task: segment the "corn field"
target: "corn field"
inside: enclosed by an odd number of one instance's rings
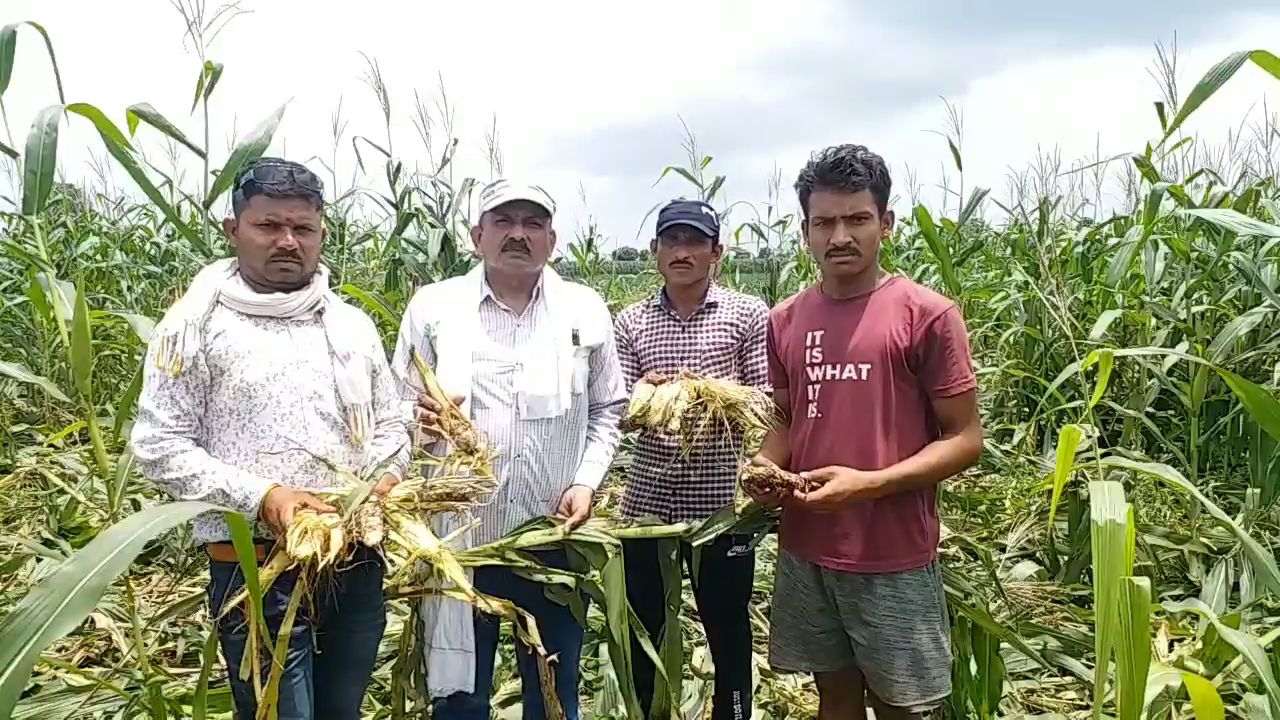
[[[1225,149],[1182,134],[1183,123],[1242,67],[1280,77],[1280,58],[1265,51],[1241,51],[1210,68],[1184,97],[1170,84],[1155,106],[1149,145],[1086,165],[1043,156],[1010,177],[1007,195],[965,186],[959,127],[946,136],[955,179],[943,208],[897,201],[899,224],[881,254],[885,266],[944,292],[960,304],[972,335],[987,441],[981,464],[942,486],[943,556],[952,623],[953,691],[943,713],[949,718],[1280,718],[1280,573],[1272,548],[1280,533],[1280,192],[1274,170],[1280,128],[1269,118]],[[230,698],[205,603],[207,560],[194,548],[184,521],[210,506],[167,501],[133,467],[126,441],[141,383],[141,357],[152,327],[199,267],[224,251],[217,224],[236,170],[278,144],[286,105],[237,138],[229,153],[210,146],[208,121],[224,66],[201,53],[189,116],[168,118],[144,102],[113,119],[64,88],[54,60],[47,107],[29,119],[4,114],[2,96],[30,53],[55,53],[57,43],[35,22],[0,27],[0,161],[19,195],[0,199],[0,718],[229,718]],[[390,347],[405,303],[417,287],[471,268],[469,207],[477,180],[456,174],[447,109],[432,122],[419,102],[422,146],[410,149],[370,140],[392,124],[350,138],[363,167],[383,170],[379,184],[330,197],[325,255],[340,293],[374,317]],[[616,546],[625,533],[708,539],[735,523],[761,533],[754,603],[758,718],[812,718],[818,706],[810,679],[771,673],[764,658],[775,542],[771,517],[744,502],[699,526],[622,529],[613,510],[629,457],[625,438],[592,522],[563,541],[589,560],[582,574],[603,599],[588,612],[583,691],[585,717],[627,718],[637,713],[625,655],[628,622]],[[817,279],[779,176],[764,202],[729,202],[713,163],[690,137],[684,159],[654,173],[688,183],[685,191],[728,209],[734,247],[720,269],[720,281],[776,303]],[[421,679],[403,653],[413,635],[407,598],[388,602],[389,626],[366,701],[367,718],[425,717]],[[692,720],[708,713],[712,667],[687,586],[681,625],[660,643],[670,716]],[[591,228],[574,237],[558,264],[563,272],[598,289],[615,311],[657,289],[660,279],[647,256],[615,264]],[[58,133],[73,122],[93,126],[121,187],[60,182]],[[495,714],[519,718],[519,682],[509,641],[497,669]],[[536,524],[475,553],[519,564],[518,550],[550,536]],[[387,109],[391,92],[374,74],[372,101]],[[1120,208],[1103,207],[1104,187],[1121,188]],[[165,162],[175,157],[199,171],[181,175]]]

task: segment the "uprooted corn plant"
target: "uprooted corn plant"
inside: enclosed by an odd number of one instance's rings
[[[946,131],[954,164],[942,207],[913,206],[882,250],[885,265],[955,297],[969,323],[988,443],[981,464],[942,486],[942,551],[955,663],[946,717],[1280,718],[1276,541],[1280,406],[1273,395],[1280,358],[1280,202],[1272,143],[1236,143],[1224,154],[1182,133],[1188,117],[1243,65],[1278,74],[1276,56],[1260,51],[1227,57],[1183,99],[1165,82],[1152,145],[1135,154],[1070,167],[1047,155],[1011,177],[1007,198],[964,186],[962,125]],[[175,120],[142,103],[118,119],[64,97],[61,79],[50,87],[50,106],[29,119],[6,116],[0,161],[21,197],[0,213],[0,716],[27,718],[227,717],[231,705],[205,602],[206,561],[192,546],[185,522],[212,505],[167,501],[136,472],[125,442],[140,386],[141,354],[153,324],[200,265],[219,253],[214,214],[240,164],[275,145],[284,106],[243,136],[218,166],[207,125],[223,66],[200,56],[193,120]],[[621,538],[706,541],[730,529],[757,535],[759,566],[752,608],[758,688],[753,704],[761,718],[814,717],[817,705],[810,680],[774,673],[765,662],[775,517],[744,501],[704,523],[668,526],[623,523],[614,512],[634,433],[626,437],[594,518],[569,535],[552,519],[538,520],[487,546],[460,549],[432,530],[432,514],[466,512],[492,490],[491,456],[459,414],[448,413],[439,430],[451,440],[452,453],[415,453],[416,471],[382,501],[369,496],[375,477],[354,476],[330,494],[339,516],[302,516],[265,567],[243,565],[254,584],[292,564],[319,578],[362,540],[388,555],[388,628],[367,698],[368,717],[422,717],[426,702],[417,607],[425,593],[446,592],[514,621],[514,633],[537,651],[537,628],[518,608],[477,594],[465,583],[465,568],[501,562],[540,579],[558,599],[574,588],[592,599],[587,608],[571,603],[587,630],[582,693],[588,717],[635,717],[637,701],[629,676],[634,625],[625,597]],[[361,166],[386,173],[369,188],[334,188],[326,252],[340,293],[372,314],[389,342],[416,286],[468,270],[466,206],[475,181],[453,182],[454,138],[421,133],[427,166],[340,136],[334,145],[364,147]],[[813,280],[816,271],[776,177],[764,203],[734,203],[728,220],[757,250],[734,246],[722,265],[720,281],[776,302]],[[748,446],[766,420],[748,392],[691,376],[642,388],[633,399],[633,432],[738,430]],[[664,716],[705,717],[713,670],[686,587],[682,622],[661,638],[640,637],[661,668],[657,707]],[[614,311],[651,293],[658,280],[648,260],[610,264],[600,255],[601,239],[588,227],[557,267],[600,290]],[[55,182],[59,133],[68,122],[95,129],[125,192]],[[723,182],[690,136],[682,189],[728,209]],[[0,27],[0,77],[25,70],[24,55],[54,47],[14,39],[44,32],[37,24]],[[510,646],[498,661],[495,707],[501,717],[518,717],[519,691]],[[568,570],[540,568],[526,551],[552,544],[569,549]],[[742,482],[794,486],[800,478],[748,467]],[[173,144],[176,167],[160,166],[148,152],[158,139]],[[228,515],[237,542],[248,553],[249,523]],[[433,126],[448,129],[451,110],[443,96]],[[391,107],[381,79],[372,84],[380,107]],[[1256,136],[1272,138],[1277,127],[1262,117]],[[261,654],[271,654],[275,637],[257,635]],[[1114,213],[1101,198],[1121,197]]]

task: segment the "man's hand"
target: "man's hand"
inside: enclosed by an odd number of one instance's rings
[[[445,410],[438,402],[425,393],[420,393],[417,398],[414,411],[415,418],[422,433],[430,441],[440,440],[438,432],[440,414]],[[456,406],[460,406],[465,399],[461,396],[454,396],[449,399]]]
[[[842,508],[850,502],[873,499],[879,496],[882,483],[877,473],[859,470],[841,466],[830,466],[801,473],[801,478],[818,487],[809,493],[794,492],[793,501],[799,506],[814,510],[834,510]]]
[[[556,517],[565,520],[567,530],[572,530],[587,519],[591,511],[593,496],[593,489],[582,485],[574,485],[567,489],[562,495],[556,511]]]
[[[385,497],[400,482],[400,478],[391,473],[384,473],[371,492],[381,497]]]
[[[278,537],[282,537],[289,525],[300,510],[308,508],[318,513],[335,512],[336,509],[309,493],[304,491],[277,485],[269,490],[263,499],[259,516]]]
[[[745,489],[749,496],[758,504],[767,509],[775,509],[781,507],[788,496],[778,492],[763,494],[757,494]],[[756,466],[778,469],[778,466],[770,459],[762,455],[757,454],[751,458],[750,464]]]

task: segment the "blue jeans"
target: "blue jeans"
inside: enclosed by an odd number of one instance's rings
[[[477,567],[475,571],[473,585],[482,593],[508,600],[533,615],[548,655],[557,657],[552,666],[555,674],[556,692],[567,720],[577,720],[579,716],[579,666],[584,630],[568,607],[546,598],[543,584],[520,577],[510,570],[502,567]],[[456,693],[434,702],[432,720],[489,720],[496,650],[499,642],[500,619],[476,611],[474,615],[476,666],[474,692]],[[522,720],[545,720],[546,714],[535,657],[523,643],[517,643],[517,664],[522,683]],[[545,566],[567,569],[567,559],[564,550],[531,553]]]
[[[279,720],[359,720],[362,699],[375,664],[378,649],[386,624],[382,587],[385,569],[381,557],[362,546],[351,560],[320,578],[300,604],[291,631],[278,694]],[[248,634],[243,603],[219,622],[219,640],[228,671],[237,718],[250,720],[256,716],[257,708],[252,682],[239,680],[239,669],[247,647]],[[271,637],[277,637],[298,577],[296,571],[281,576],[264,592],[263,611]],[[243,576],[237,563],[211,561],[209,597],[214,614],[243,587]],[[271,667],[267,650],[262,648],[262,679],[265,684]]]

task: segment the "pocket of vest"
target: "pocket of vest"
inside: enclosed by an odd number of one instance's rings
[[[589,384],[590,366],[590,354],[593,348],[580,347],[574,349],[572,375],[572,394],[579,395],[586,392]]]

